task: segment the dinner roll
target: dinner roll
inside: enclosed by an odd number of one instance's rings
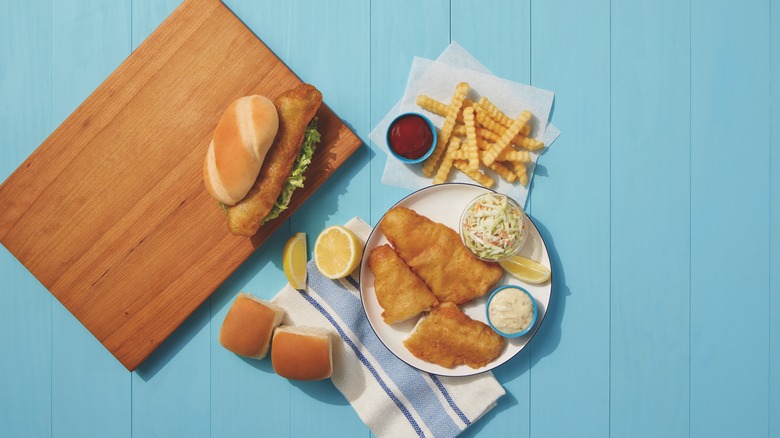
[[[271,302],[259,299],[250,294],[240,293],[229,310],[220,330],[219,341],[222,346],[236,354],[255,359],[261,359],[266,356],[273,331],[281,322],[284,316],[284,310]]]
[[[277,110],[273,102],[264,96],[252,95],[237,99],[230,104],[221,117],[216,127],[213,139],[209,146],[203,168],[203,178],[207,191],[220,202],[226,205],[234,205],[245,197],[257,178],[268,151],[272,145],[278,130],[279,122]]]
[[[323,328],[288,326],[281,326],[275,330],[272,343],[272,365],[277,374],[288,379],[299,380],[319,380],[329,378],[333,371],[332,358],[331,337],[329,331]]]

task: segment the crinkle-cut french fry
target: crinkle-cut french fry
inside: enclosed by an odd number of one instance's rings
[[[515,182],[518,178],[516,174],[509,168],[506,166],[512,164],[511,162],[503,163],[496,161],[489,168],[496,172],[501,177],[511,183]],[[445,157],[445,160],[450,159],[454,159],[452,160],[467,162],[469,155],[469,151],[465,149],[461,149],[450,154],[449,151]],[[482,158],[485,152],[481,150],[479,152],[480,159]],[[434,185],[438,182],[434,181]],[[444,167],[444,161],[442,165]]]
[[[527,186],[528,182],[527,170],[525,162],[512,162],[516,174],[522,186]]]
[[[504,113],[493,104],[487,97],[484,96],[480,98],[477,104],[481,108],[485,109],[492,119],[504,126],[506,128],[510,127],[513,120]]]
[[[484,109],[490,117],[492,119],[506,128],[511,127],[512,119],[510,118],[493,104],[490,100],[483,96],[477,104],[478,107]],[[532,151],[538,150],[544,147],[544,143],[527,137],[530,132],[530,126],[527,124],[513,140],[513,143]]]
[[[480,128],[477,132],[478,136],[491,143],[495,143],[499,141],[500,137],[501,136],[485,128]]]
[[[453,130],[452,135],[461,137],[465,137],[466,135],[465,125],[461,123],[457,123],[454,127]]]
[[[432,154],[424,163],[422,171],[425,176],[429,177],[434,174],[434,170],[438,163],[447,146],[455,124],[457,115],[460,111],[462,104],[466,94],[470,88],[467,83],[463,82],[458,84],[448,109],[444,124],[439,134],[437,143]]]
[[[495,120],[491,118],[487,111],[482,107],[477,104],[477,113],[476,117],[481,126],[499,135],[503,134],[503,133],[507,128]]]
[[[484,156],[483,162],[486,166],[490,166],[495,160],[501,152],[502,152],[508,147],[510,143],[522,126],[526,125],[532,114],[527,111],[523,111],[517,118],[510,127],[503,134],[499,140],[488,150]]]
[[[461,151],[460,150],[461,140],[457,137],[452,137],[449,144],[445,155],[432,183],[435,184],[440,184],[446,182],[454,160],[453,155]]]
[[[499,136],[503,135],[507,128],[490,117],[482,107],[477,106],[477,120],[480,124],[482,126],[496,135]],[[514,144],[521,145],[527,137],[530,132],[530,126],[526,121],[526,124],[520,128],[520,130],[516,136],[510,141]],[[486,137],[491,134],[487,134],[485,138],[490,139]],[[530,114],[529,121],[532,114],[528,112]],[[495,142],[498,140],[491,140]]]
[[[477,171],[475,172],[470,170],[466,161],[457,160],[453,162],[453,166],[465,174],[478,183],[488,188],[492,187],[496,183],[493,179],[481,172]]]
[[[470,106],[464,109],[463,114],[466,131],[466,136],[469,168],[473,171],[479,171],[479,160],[476,131],[474,124],[474,108]]]
[[[527,162],[531,162],[530,152],[526,151],[521,151],[505,149],[496,159],[496,161]]]
[[[483,151],[489,150],[493,145],[494,144],[489,142],[483,138],[478,136],[477,139],[477,145],[480,150]],[[479,135],[479,130],[477,130],[477,131]]]
[[[487,129],[480,127],[475,123],[476,129],[475,127],[478,142],[484,139],[490,142],[495,143],[500,139],[500,135],[497,134]],[[461,137],[466,137],[466,128],[464,124],[456,124],[456,125],[453,131],[453,135],[457,135]]]
[[[519,139],[516,137],[513,143],[530,151],[536,151],[541,149],[545,147],[545,143],[528,137],[523,137],[517,141]]]
[[[489,166],[495,173],[509,182],[512,183],[517,179],[517,175],[514,173],[507,167],[501,163],[495,162]]]
[[[435,99],[426,95],[419,95],[416,100],[417,105],[425,110],[441,116],[446,117],[447,113],[448,105]],[[463,106],[473,106],[474,102],[469,99],[463,99]],[[463,122],[463,118],[462,113],[458,113],[456,120],[459,122]]]
[[[504,131],[508,128],[503,125],[495,120],[487,113],[485,109],[479,106],[479,104],[474,104],[478,114],[477,121],[483,126],[487,128],[498,135],[502,135]],[[530,126],[525,124],[520,130],[516,138],[524,137],[530,133]]]
[[[477,127],[476,129],[477,139],[477,145],[479,149],[486,150],[499,140],[500,136],[489,130]],[[526,153],[529,151],[535,151],[543,148],[545,145],[544,143],[527,137],[521,137],[522,141],[518,143],[514,141],[511,143],[523,148],[527,151],[518,151]],[[466,132],[465,125],[457,124],[453,131],[453,135],[457,135],[462,137],[466,137]],[[515,139],[516,140],[521,136],[516,136]],[[499,161],[506,161],[508,160],[503,160],[499,159]]]
[[[530,152],[526,150],[519,151],[511,148],[506,148],[497,158],[496,156],[496,161],[515,161],[530,162],[531,160]],[[489,142],[482,138],[478,137],[477,142],[478,148],[482,151],[486,151],[490,149],[494,144]],[[482,154],[479,156],[482,157]]]
[[[459,160],[466,161],[468,160],[469,152],[463,148],[452,153],[451,156],[453,160]]]
[[[517,175],[510,169],[504,164],[497,161],[488,167],[496,172],[499,176],[512,183],[517,179]],[[461,149],[451,154],[447,155],[452,158],[452,159],[465,162],[469,157],[469,150]],[[485,152],[480,150],[479,152],[480,160]]]

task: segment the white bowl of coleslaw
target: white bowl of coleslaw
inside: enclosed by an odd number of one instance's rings
[[[461,215],[460,224],[460,234],[463,244],[479,259],[492,262],[501,261],[513,256],[521,250],[527,239],[526,216],[522,207],[515,201],[506,195],[495,193],[487,193],[477,197],[471,201]]]

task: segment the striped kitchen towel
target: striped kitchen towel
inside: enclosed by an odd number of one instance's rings
[[[295,290],[289,284],[272,300],[287,310],[284,323],[305,326],[325,327],[332,332],[334,370],[331,380],[350,403],[367,426],[379,437],[455,437],[491,409],[505,392],[503,388],[490,372],[467,377],[442,377],[419,371],[403,362],[384,346],[372,329],[364,313],[360,298],[357,269],[349,278],[334,281],[324,278],[311,260],[308,265],[308,282],[306,291]],[[344,225],[365,242],[371,231],[370,225],[355,217]]]

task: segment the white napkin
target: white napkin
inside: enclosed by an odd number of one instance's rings
[[[357,271],[344,280],[328,280],[322,276],[311,261],[308,265],[308,282],[306,291],[297,291],[288,284],[272,300],[286,310],[285,324],[322,327],[332,331],[334,369],[331,381],[351,404],[364,423],[379,437],[455,437],[494,407],[497,399],[506,392],[490,372],[467,377],[443,377],[422,372],[407,365],[386,348],[373,331],[365,315],[360,298]],[[354,218],[345,225],[365,243],[372,228],[359,218]]]
[[[561,133],[554,125],[548,123],[551,112],[554,94],[552,92],[496,77],[483,65],[456,42],[452,42],[436,61],[419,58],[414,59],[404,96],[377,125],[369,135],[370,140],[388,155],[382,180],[384,184],[415,190],[431,185],[431,179],[422,175],[420,164],[408,165],[395,159],[389,152],[385,136],[390,123],[399,114],[409,111],[425,113],[437,127],[443,126],[443,117],[421,110],[415,103],[418,94],[425,94],[448,104],[457,83],[467,81],[473,89],[486,96],[511,117],[515,117],[524,109],[530,109],[535,115],[531,136],[542,140],[548,148]],[[516,199],[521,205],[525,205],[537,160],[545,149],[531,153],[533,164],[528,166],[529,184],[525,187],[517,183],[509,183],[492,174],[496,184],[493,188]],[[450,181],[463,182],[472,182],[469,177],[459,172],[452,172]]]

